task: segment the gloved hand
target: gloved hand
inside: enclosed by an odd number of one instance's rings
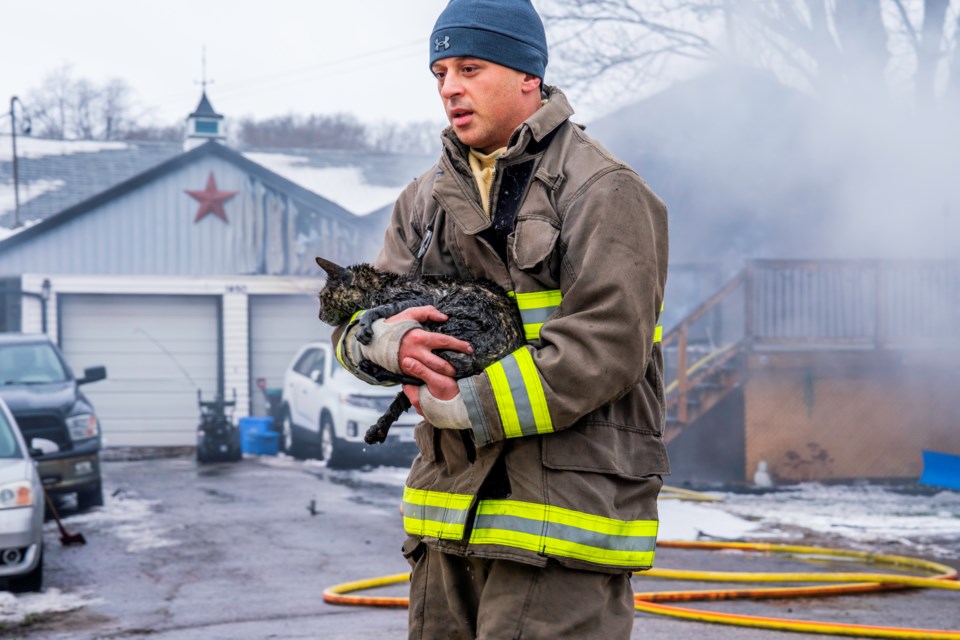
[[[421,324],[413,320],[396,320],[388,323],[385,319],[378,319],[372,325],[374,335],[373,339],[369,345],[365,345],[355,342],[363,358],[371,361],[383,368],[397,374],[402,373],[399,362],[399,350],[402,339],[411,330],[421,328]]]
[[[452,429],[461,430],[471,428],[471,423],[461,393],[449,400],[440,400],[431,395],[426,385],[419,387],[419,396],[420,406],[424,416],[430,424],[441,429]]]

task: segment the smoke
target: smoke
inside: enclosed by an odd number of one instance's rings
[[[671,211],[671,257],[674,262],[711,260],[735,264],[747,258],[955,259],[960,253],[960,191],[956,187],[960,163],[960,64],[956,41],[960,2],[953,0],[847,2],[738,0],[730,3],[734,18],[716,11],[721,4],[705,0],[700,3],[709,19],[700,24],[681,17],[674,27],[696,30],[721,54],[704,63],[671,66],[676,77],[684,77],[664,90],[587,122],[589,132],[639,171]],[[623,85],[622,79],[636,76],[614,70],[585,85],[575,83],[572,102],[610,93],[611,85],[623,96],[644,92],[644,86]],[[799,25],[808,31],[799,38],[788,27]],[[642,12],[644,2],[628,2]]]

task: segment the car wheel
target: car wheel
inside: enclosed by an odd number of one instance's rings
[[[328,468],[338,468],[343,469],[357,466],[355,457],[349,443],[336,437],[332,419],[328,414],[324,414],[321,419],[320,434],[320,440],[321,458],[327,462]]]
[[[289,411],[285,411],[282,423],[282,447],[285,453],[299,459],[304,459],[306,456],[303,443],[297,433],[296,428],[290,416]]]
[[[92,489],[77,492],[77,505],[79,510],[85,511],[95,507],[99,507],[104,505],[104,500],[102,484],[98,483],[96,487]]]
[[[14,578],[10,578],[8,582],[8,590],[14,593],[37,592],[42,591],[43,573],[43,552],[41,548],[39,560],[35,568],[27,574]]]

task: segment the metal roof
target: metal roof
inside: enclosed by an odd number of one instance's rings
[[[169,160],[183,153],[182,143],[165,142],[98,143],[43,140],[18,137],[18,174],[21,222],[45,219],[86,200]],[[0,227],[12,227],[14,221],[13,170],[10,135],[0,133]]]
[[[215,112],[205,92],[205,90],[197,107],[194,112],[190,114],[190,117],[201,117],[223,119],[223,116]]]

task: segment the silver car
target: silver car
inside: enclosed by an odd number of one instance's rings
[[[38,591],[42,589],[43,567],[43,531],[44,501],[43,490],[35,463],[6,404],[0,399],[0,587],[15,592]]]

